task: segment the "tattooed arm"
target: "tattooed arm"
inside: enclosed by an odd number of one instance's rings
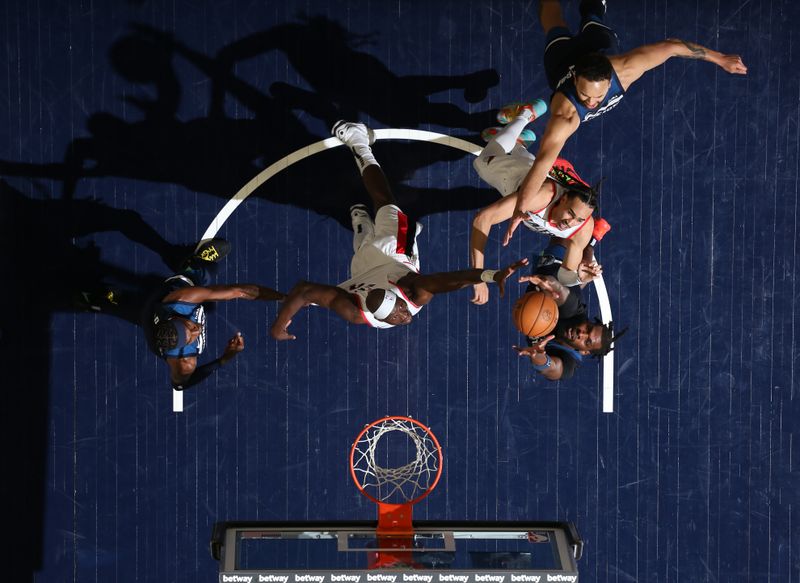
[[[675,39],[668,39],[658,43],[642,46],[627,53],[609,57],[624,89],[626,89],[646,72],[662,64],[672,57],[709,61],[719,66],[729,73],[736,74],[746,74],[747,70],[740,56],[724,54],[691,42]]]

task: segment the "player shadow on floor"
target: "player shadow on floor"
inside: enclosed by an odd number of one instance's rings
[[[224,47],[217,52],[215,61],[221,72],[213,81],[211,103],[212,112],[222,112],[225,107],[225,95],[231,90],[227,82],[236,64],[254,58],[266,58],[271,53],[280,51],[312,90],[281,82],[273,83],[269,89],[273,95],[309,112],[331,124],[335,118],[360,119],[366,115],[386,126],[415,128],[423,124],[465,129],[477,133],[495,122],[494,111],[467,112],[450,102],[435,102],[428,99],[432,94],[458,89],[466,102],[477,103],[485,99],[489,89],[499,84],[499,75],[493,68],[460,75],[420,75],[398,76],[375,56],[357,49],[370,44],[380,36],[376,33],[360,34],[349,31],[337,22],[326,17],[301,15],[298,22],[279,25],[251,34]]]
[[[129,121],[107,112],[92,113],[86,122],[90,136],[75,139],[68,146],[62,163],[32,164],[0,161],[0,171],[7,175],[57,179],[63,181],[65,198],[73,197],[79,181],[88,178],[119,177],[181,185],[196,192],[204,192],[228,199],[268,165],[303,147],[328,137],[312,134],[291,111],[299,106],[287,98],[268,95],[234,75],[215,59],[193,50],[164,33],[139,26],[134,32],[117,40],[108,53],[115,71],[135,86],[123,100],[141,114],[137,121]],[[348,227],[347,209],[352,203],[352,169],[349,165],[329,162],[334,159],[322,154],[313,158],[313,170],[289,168],[281,179],[271,181],[254,192],[256,197],[329,215]],[[393,150],[387,172],[397,185],[397,192],[402,204],[404,190],[416,203],[418,215],[449,210],[438,190],[399,185],[395,177],[411,178],[418,171],[440,162],[455,162],[465,157],[464,152],[448,148],[416,143],[390,146]],[[208,116],[182,121],[178,115],[182,92],[174,61],[181,58],[205,74],[213,84],[252,113],[252,117],[234,119],[225,115],[212,104]],[[457,203],[456,208],[480,208],[490,199],[485,189],[462,186],[446,195],[446,200]],[[324,122],[329,123],[340,114],[337,106],[331,104]],[[307,184],[309,177],[318,177],[317,183]]]
[[[102,289],[110,281],[116,281],[129,290],[151,290],[164,280],[164,274],[138,274],[104,260],[100,249],[91,244],[79,245],[75,239],[97,233],[118,231],[132,242],[157,253],[167,265],[167,272],[184,257],[190,247],[169,244],[135,212],[113,208],[93,200],[67,200],[50,198],[49,193],[40,191],[34,199],[0,179],[0,226],[6,238],[4,280],[0,321],[0,360],[5,380],[14,379],[20,384],[4,391],[3,420],[4,442],[14,445],[6,451],[5,465],[15,472],[15,478],[7,481],[9,499],[22,501],[11,506],[9,519],[18,531],[18,542],[24,551],[15,555],[15,565],[34,571],[41,567],[49,405],[49,386],[64,386],[70,380],[55,384],[51,378],[51,316],[57,312],[75,312],[89,309],[80,299],[80,291]],[[141,309],[121,307],[112,314],[138,325]],[[75,319],[77,346],[81,345],[83,321]]]

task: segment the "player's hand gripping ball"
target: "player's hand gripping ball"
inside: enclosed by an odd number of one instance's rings
[[[540,291],[533,291],[525,294],[516,301],[512,314],[514,324],[521,333],[528,337],[542,337],[550,333],[556,326],[559,314],[556,302],[548,295]]]

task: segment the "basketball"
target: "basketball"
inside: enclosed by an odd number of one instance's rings
[[[533,291],[525,294],[516,301],[512,314],[514,323],[518,330],[526,336],[535,338],[547,335],[555,328],[559,314],[557,304],[551,297],[540,291]]]

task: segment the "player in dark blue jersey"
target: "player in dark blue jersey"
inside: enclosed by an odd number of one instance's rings
[[[615,342],[626,330],[615,336],[612,323],[604,324],[597,319],[590,321],[587,315],[587,308],[582,298],[579,286],[567,287],[560,283],[553,275],[536,275],[520,277],[520,281],[529,283],[528,291],[541,290],[554,298],[559,307],[559,317],[556,327],[551,334],[543,338],[527,338],[528,347],[513,346],[519,355],[528,357],[535,370],[549,380],[565,380],[572,377],[577,367],[589,356],[600,358],[612,350]]]
[[[165,360],[169,368],[173,389],[182,390],[197,384],[244,349],[244,340],[240,332],[230,339],[220,357],[199,367],[198,356],[203,352],[206,345],[206,330],[204,302],[239,299],[272,301],[285,299],[283,293],[254,284],[211,285],[211,270],[217,262],[229,252],[230,245],[222,239],[210,239],[200,243],[193,254],[176,274],[165,280],[160,288],[153,294],[145,326],[146,335],[151,348]]]
[[[688,41],[670,39],[640,47],[623,54],[606,56],[605,52],[614,52],[616,45],[616,36],[605,22],[605,0],[580,0],[581,25],[579,33],[574,35],[566,27],[559,0],[540,0],[539,17],[546,36],[544,60],[548,81],[554,91],[550,104],[551,115],[541,139],[535,162],[520,186],[516,207],[504,239],[505,246],[519,224],[527,218],[526,212],[536,210],[531,207],[531,202],[538,192],[567,140],[584,121],[588,121],[608,111],[618,104],[627,89],[646,72],[674,57],[710,61],[731,74],[746,74],[747,69],[738,55],[723,54]],[[532,108],[527,104],[516,103],[502,109],[497,119],[503,123],[511,122],[519,116],[532,116]]]
[[[222,239],[214,238],[201,241],[181,264],[173,275],[162,281],[151,276],[139,277],[135,283],[110,276],[111,281],[104,281],[100,290],[79,291],[73,299],[74,306],[81,309],[116,316],[143,327],[148,346],[153,352],[165,360],[169,368],[172,387],[178,391],[197,384],[244,349],[244,339],[240,332],[229,339],[221,355],[207,364],[198,366],[198,358],[206,348],[206,329],[205,302],[241,299],[270,301],[284,299],[284,293],[254,284],[211,285],[212,276],[218,263],[230,250],[230,244]]]
[[[576,368],[583,362],[584,357],[591,356],[601,358],[613,349],[615,340],[622,336],[627,329],[615,336],[612,323],[604,324],[598,320],[590,321],[587,316],[587,309],[580,290],[589,282],[597,278],[600,272],[594,256],[594,245],[611,229],[607,222],[601,219],[593,234],[591,243],[586,246],[579,268],[580,276],[585,283],[579,286],[564,286],[557,277],[563,259],[565,241],[558,237],[552,237],[548,245],[542,252],[531,276],[520,277],[520,282],[528,282],[527,292],[540,290],[552,297],[559,307],[559,317],[556,327],[549,336],[541,338],[527,338],[527,347],[513,347],[520,355],[529,357],[535,370],[550,380],[565,380],[572,377]]]

